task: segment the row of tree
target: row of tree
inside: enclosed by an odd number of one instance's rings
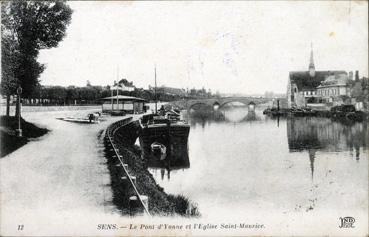
[[[94,104],[99,103],[100,99],[105,97],[110,96],[110,90],[105,88],[92,86],[82,87],[77,87],[71,86],[67,87],[57,86],[48,86],[46,87],[42,86],[38,86],[32,93],[29,97],[23,99],[23,104],[32,104],[39,105],[37,104],[50,105],[61,105],[84,104]]]
[[[70,24],[72,12],[71,8],[63,1],[29,1],[22,0],[18,1],[1,1],[1,37],[2,41],[1,48],[1,71],[2,75],[1,86],[1,94],[7,96],[7,107],[6,114],[9,115],[10,96],[17,94],[17,88],[22,87],[22,97],[30,97],[35,90],[39,85],[39,76],[45,70],[45,65],[39,63],[37,60],[40,50],[56,47],[60,41],[64,38],[67,26]],[[20,112],[17,105],[16,115]]]
[[[146,90],[139,88],[135,88],[133,91],[111,90],[110,86],[93,86],[89,85],[84,87],[80,87],[70,86],[66,87],[58,86],[37,86],[30,95],[23,98],[23,104],[44,105],[63,105],[100,104],[102,99],[110,96],[123,95],[142,98],[148,101],[172,101],[185,99],[206,98],[215,96],[208,92],[206,93],[202,90],[198,90],[192,89],[190,93],[183,95],[170,94],[161,92],[156,93],[152,90]]]

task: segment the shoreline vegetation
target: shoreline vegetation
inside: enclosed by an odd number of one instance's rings
[[[37,138],[42,136],[46,134],[49,130],[45,128],[41,128],[33,124],[26,121],[22,118],[21,119],[22,137],[17,137],[15,131],[18,127],[18,118],[14,116],[0,116],[0,157],[1,158],[9,154],[18,149],[29,142],[33,138]]]
[[[183,195],[177,195],[167,194],[162,187],[157,184],[153,176],[148,170],[147,162],[142,158],[140,146],[134,145],[135,138],[132,141],[132,134],[136,134],[136,139],[137,137],[138,126],[137,122],[131,122],[119,128],[113,137],[113,141],[118,149],[120,154],[123,158],[125,164],[128,164],[129,175],[136,177],[136,185],[138,192],[142,195],[148,196],[149,202],[149,211],[151,215],[164,216],[172,216],[177,215],[185,217],[199,217],[200,215],[197,205]],[[113,193],[113,204],[120,210],[123,215],[130,215],[129,197],[136,195],[129,183],[123,181],[122,179],[125,175],[123,169],[120,165],[119,161],[115,155],[105,143],[105,152],[107,163],[111,178],[111,185]]]

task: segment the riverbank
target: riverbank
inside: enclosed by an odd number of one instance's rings
[[[342,106],[338,106],[334,107],[330,110],[315,110],[308,108],[299,108],[301,109],[294,108],[288,109],[284,108],[280,109],[274,108],[268,108],[263,111],[263,114],[268,116],[275,117],[281,116],[292,117],[315,117],[330,118],[334,121],[337,121],[345,123],[362,122],[366,122],[368,119],[368,112],[362,111],[356,111],[354,106],[347,105]]]
[[[134,145],[135,139],[131,139],[133,137],[137,138],[139,128],[137,121],[133,121],[117,129],[113,136],[113,141],[123,159],[125,164],[128,164],[128,171],[130,175],[136,177],[136,187],[140,195],[144,195],[148,196],[149,202],[148,208],[151,215],[166,216],[177,215],[191,217],[195,217],[200,215],[197,207],[198,206],[182,195],[173,195],[165,193],[164,189],[158,185],[150,172],[148,171],[146,161],[142,159],[140,147]],[[107,143],[106,139],[105,150],[108,168],[111,176],[111,185],[113,192],[113,202],[124,215],[130,215],[129,197],[136,195],[131,185],[131,184],[122,179],[125,175],[119,161]]]
[[[0,148],[0,157],[3,157],[16,150],[26,144],[30,139],[35,138],[42,136],[48,132],[48,129],[38,127],[35,125],[26,121],[22,117],[21,119],[22,137],[17,137],[15,131],[18,127],[18,119],[13,116],[0,116],[0,141],[1,139]]]
[[[22,105],[22,113],[27,112],[44,112],[63,111],[78,111],[96,109],[101,109],[101,105],[65,105],[67,106],[60,105],[36,106]],[[15,106],[11,105],[13,106],[10,106],[10,115],[13,115],[15,112]],[[6,111],[6,106],[1,106],[1,110],[0,110],[2,115],[5,115]]]

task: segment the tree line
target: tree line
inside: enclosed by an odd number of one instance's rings
[[[160,92],[155,93],[153,90],[145,90],[141,88],[136,88],[132,91],[111,90],[111,86],[94,86],[90,85],[82,87],[70,86],[65,87],[61,86],[44,86],[38,85],[29,96],[25,97],[22,101],[24,105],[86,105],[101,104],[101,99],[112,96],[121,95],[136,97],[144,99],[149,102],[158,101],[171,101],[187,99],[209,98],[216,96],[211,94],[211,92],[207,92],[203,89],[198,90],[192,89],[184,95],[171,94]]]

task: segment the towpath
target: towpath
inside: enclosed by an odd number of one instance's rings
[[[73,235],[77,229],[79,235],[84,233],[77,225],[83,226],[84,221],[90,225],[96,221],[96,226],[101,222],[113,217],[120,217],[118,212],[111,203],[112,197],[109,172],[105,163],[102,140],[98,138],[101,131],[113,122],[122,119],[122,117],[106,117],[106,121],[99,124],[78,124],[57,120],[56,117],[73,116],[84,116],[93,110],[84,111],[44,112],[36,112],[24,113],[23,117],[28,121],[47,128],[51,130],[48,134],[31,142],[12,153],[0,159],[0,196],[1,200],[0,219],[0,235],[21,235],[22,231],[17,230],[21,228],[25,229],[23,233],[42,235],[49,235],[55,233],[60,233],[60,223],[65,223],[65,228],[62,233]],[[39,223],[43,223],[42,228]]]

